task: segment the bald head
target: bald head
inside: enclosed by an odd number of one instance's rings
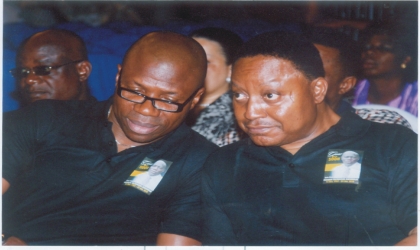
[[[201,45],[193,39],[179,34],[168,32],[153,32],[146,35],[134,43],[129,49],[124,57],[122,65],[118,65],[118,72],[116,76],[116,90],[110,114],[110,121],[114,123],[113,130],[129,143],[137,143],[134,145],[144,145],[161,139],[181,125],[189,112],[199,101],[204,91],[204,83],[207,67],[207,61],[205,52]]]
[[[153,32],[144,36],[131,46],[124,57],[122,68],[135,67],[134,63],[127,63],[129,62],[149,60],[150,62],[159,63],[165,62],[170,67],[173,65],[177,65],[179,70],[184,71],[178,73],[190,75],[197,78],[197,87],[201,87],[203,86],[207,68],[207,61],[205,52],[201,45],[193,39],[176,33],[168,32]]]
[[[82,39],[76,34],[70,31],[53,29],[36,33],[25,40],[20,46],[17,53],[16,62],[16,68],[12,71],[17,83],[17,89],[16,96],[22,107],[38,100],[46,99],[65,100],[87,100],[90,96],[87,81],[91,71],[92,67],[89,61],[86,47]]]
[[[64,58],[70,61],[79,60],[88,60],[88,55],[86,46],[82,38],[75,33],[67,30],[56,30],[53,29],[44,31],[35,34],[26,39],[20,46],[18,50],[17,57],[18,62],[22,55],[26,50],[46,46],[54,47],[61,52]]]

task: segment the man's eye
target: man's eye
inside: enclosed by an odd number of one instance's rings
[[[264,98],[268,99],[269,100],[274,100],[278,99],[279,95],[272,93],[266,93]]]
[[[234,92],[233,93],[233,98],[236,100],[241,100],[245,99],[245,95],[240,93]]]

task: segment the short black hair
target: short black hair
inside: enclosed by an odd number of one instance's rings
[[[325,73],[323,68],[323,64],[321,58],[317,49],[310,40],[306,38],[303,34],[284,31],[270,31],[256,36],[247,41],[238,52],[236,57],[235,62],[241,58],[250,57],[261,55],[266,56],[271,56],[287,60],[289,61],[310,80],[314,80],[318,77],[324,77]]]
[[[240,48],[243,43],[243,41],[241,37],[235,33],[229,30],[223,28],[213,27],[207,27],[196,30],[189,34],[190,37],[203,38],[219,43],[224,53],[226,60],[227,65],[233,64],[234,57],[238,48]]]
[[[352,76],[358,76],[359,74],[360,57],[359,48],[359,44],[349,36],[342,32],[336,29],[329,28],[323,27],[313,27],[305,30],[305,36],[313,43],[318,44],[336,49],[339,51],[339,58],[342,68],[345,77]]]

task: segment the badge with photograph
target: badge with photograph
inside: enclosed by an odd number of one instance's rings
[[[125,185],[134,187],[147,194],[151,194],[155,189],[160,182],[172,163],[172,162],[161,159],[155,161],[155,160],[146,157],[140,164],[131,174],[129,178],[124,182]]]
[[[325,167],[324,178],[323,182],[326,184],[337,183],[345,183],[358,184],[361,170],[361,164],[363,156],[363,151],[352,150],[348,149],[330,149],[327,156],[326,161]]]

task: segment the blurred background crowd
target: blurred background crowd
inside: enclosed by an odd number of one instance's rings
[[[207,27],[220,27],[233,31],[245,41],[258,34],[273,30],[286,30],[301,32],[310,27],[328,27],[346,34],[357,43],[364,29],[373,23],[379,22],[392,23],[410,42],[411,50],[417,50],[418,22],[418,1],[260,1],[256,2],[252,1],[12,1],[4,0],[3,8],[3,111],[18,109],[19,105],[12,95],[16,88],[15,81],[8,71],[14,67],[17,48],[24,39],[37,32],[52,28],[71,30],[83,38],[86,43],[93,69],[88,81],[92,95],[99,100],[106,100],[113,94],[115,83],[116,65],[121,62],[123,54],[133,42],[146,33],[157,30],[168,30],[188,35],[195,30]],[[418,61],[413,58],[412,65]]]

